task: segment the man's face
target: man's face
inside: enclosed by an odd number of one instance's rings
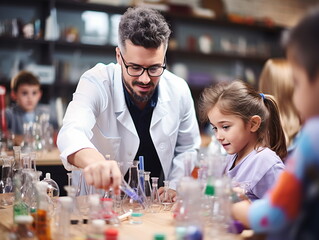
[[[24,111],[28,112],[33,111],[36,107],[42,95],[42,93],[39,86],[37,85],[35,85],[23,84],[19,86],[17,91],[15,94],[15,98],[16,102]]]
[[[127,90],[132,97],[135,104],[141,108],[145,107],[147,103],[152,96],[157,85],[158,85],[161,76],[155,77],[150,77],[146,69],[141,76],[135,77],[128,74],[126,66],[135,67],[142,67],[147,68],[155,66],[155,67],[164,66],[165,56],[165,49],[163,44],[158,49],[150,48],[152,49],[147,49],[143,47],[133,45],[130,41],[126,41],[126,48],[122,53],[119,48],[116,49],[117,61],[121,65],[122,69],[122,75],[124,84]]]

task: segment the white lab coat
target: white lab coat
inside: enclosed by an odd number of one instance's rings
[[[68,163],[67,158],[69,155],[83,148],[95,148],[104,155],[110,154],[111,158],[123,163],[123,173],[125,174],[129,166],[127,163],[133,160],[137,152],[139,145],[139,138],[129,111],[125,101],[122,80],[121,65],[112,63],[107,65],[100,63],[83,74],[80,79],[78,86],[68,107],[63,121],[63,125],[58,135],[57,144],[61,153],[60,157],[67,171],[78,170],[76,167]],[[175,189],[179,179],[184,175],[183,152],[199,150],[200,142],[200,138],[198,125],[194,108],[194,103],[188,86],[186,82],[169,71],[165,70],[159,82],[159,95],[157,104],[153,112],[150,128],[150,133],[164,172],[165,179],[170,180],[170,187]],[[74,175],[72,181],[76,186],[78,177]]]

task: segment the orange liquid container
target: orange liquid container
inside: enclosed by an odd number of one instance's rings
[[[38,238],[38,240],[51,240],[51,238],[50,223],[47,215],[47,211],[40,209],[37,210],[36,221],[36,234]]]
[[[199,167],[197,166],[195,166],[191,173],[191,175],[194,179],[198,179],[198,173]]]

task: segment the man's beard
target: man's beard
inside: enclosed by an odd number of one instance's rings
[[[143,96],[138,95],[131,86],[132,85],[127,84],[125,80],[123,74],[122,76],[123,82],[125,86],[129,91],[130,92],[133,99],[134,100],[138,102],[148,102],[151,98],[153,95],[155,87],[154,89],[147,94]],[[135,85],[149,86],[153,86],[154,88],[154,84],[155,83],[151,82],[148,84],[146,84],[146,85],[137,81],[133,81],[132,83],[133,87]]]

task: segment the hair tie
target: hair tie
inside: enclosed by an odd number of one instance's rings
[[[265,95],[263,93],[259,93],[262,98],[263,102],[265,99]]]

